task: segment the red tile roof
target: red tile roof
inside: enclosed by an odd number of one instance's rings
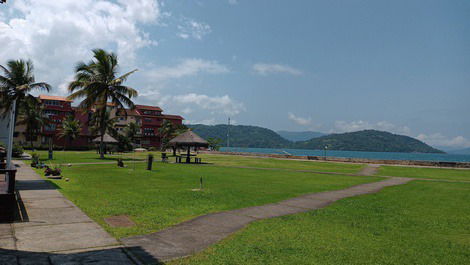
[[[163,117],[161,118],[166,119],[173,119],[184,120],[184,118],[178,115],[168,115],[166,114],[161,116]]]
[[[63,101],[72,102],[72,100],[67,99],[67,97],[56,96],[44,95],[39,95],[39,99],[44,100],[48,100]]]
[[[156,106],[140,105],[135,105],[136,109],[152,110],[157,111],[162,111],[162,109]]]

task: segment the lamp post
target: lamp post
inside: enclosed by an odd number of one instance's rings
[[[324,148],[324,160],[326,160],[326,153],[328,148],[329,147],[325,145]]]
[[[7,144],[7,162],[6,169],[13,169],[12,162],[12,154],[13,142],[15,126],[16,104],[16,100],[14,100],[11,109],[10,114],[9,125],[8,129],[9,129]]]

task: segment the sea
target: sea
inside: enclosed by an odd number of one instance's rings
[[[425,161],[459,162],[470,162],[470,155],[450,154],[413,153],[385,152],[374,152],[352,151],[346,151],[322,150],[294,149],[285,149],[263,148],[253,148],[231,147],[222,147],[219,151],[228,152],[241,152],[267,154],[281,154],[299,156],[325,156],[329,157],[352,158],[379,159],[377,160],[402,160]]]

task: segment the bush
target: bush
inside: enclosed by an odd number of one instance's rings
[[[15,157],[19,157],[23,154],[24,150],[23,147],[17,144],[14,144],[12,150],[12,156]]]
[[[37,167],[39,163],[39,155],[36,153],[34,152],[30,155],[32,156],[31,167]]]
[[[45,173],[44,171],[46,177],[47,176],[60,176],[61,174],[61,169],[57,167],[51,168],[47,166],[46,165]]]

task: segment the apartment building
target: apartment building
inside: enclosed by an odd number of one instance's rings
[[[71,148],[88,148],[94,145],[92,141],[96,136],[91,134],[89,126],[92,113],[91,111],[84,112],[72,106],[73,102],[65,97],[45,95],[40,95],[38,98],[43,106],[43,115],[47,116],[49,121],[41,130],[39,134],[32,136],[33,143],[36,147],[40,146],[44,147],[49,146],[50,141],[55,147],[62,147],[65,145]],[[163,110],[157,106],[137,105],[134,110],[127,109],[119,111],[111,104],[107,104],[110,110],[111,118],[117,117],[115,128],[119,133],[124,133],[126,127],[129,123],[134,122],[139,126],[140,131],[137,137],[137,143],[144,147],[160,147],[161,142],[161,138],[159,134],[159,129],[162,125],[164,120],[170,121],[175,125],[181,125],[184,118],[178,115],[173,115],[163,114]],[[58,136],[62,127],[62,123],[68,116],[72,116],[81,122],[81,132],[79,137],[71,142],[67,139]],[[15,142],[27,146],[31,144],[24,125],[17,125],[15,131]]]

